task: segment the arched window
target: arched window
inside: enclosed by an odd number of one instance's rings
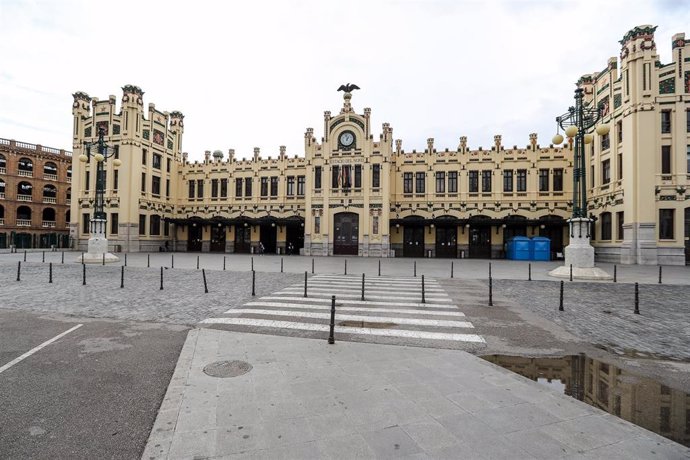
[[[18,195],[17,199],[20,201],[32,201],[32,192],[33,188],[31,184],[27,182],[20,182],[17,186],[17,195]]]
[[[17,226],[30,226],[31,224],[32,213],[30,208],[27,206],[19,206],[16,212]]]
[[[23,157],[18,160],[18,176],[32,177],[33,173],[33,162],[29,158]]]
[[[0,172],[5,173],[6,173],[6,159],[4,155],[0,154]]]
[[[3,181],[5,180],[0,179],[0,198],[4,198],[6,183]]]
[[[48,184],[44,186],[43,191],[43,197],[46,198],[56,198],[57,196],[57,189],[54,185]]]
[[[68,166],[67,171],[67,181],[70,182],[71,182],[72,174],[72,166]]]
[[[68,203],[70,202],[71,198],[71,187],[66,190],[66,199]]]
[[[70,218],[71,214],[70,210],[67,210],[65,215],[66,219],[66,223],[69,224],[70,222]]]
[[[0,219],[3,219],[4,221],[4,208],[1,204],[0,206]]]
[[[156,215],[151,215],[150,218],[150,229],[149,234],[152,235],[160,235],[160,216]]]
[[[601,240],[612,240],[612,227],[611,212],[605,212],[601,214]]]
[[[53,162],[47,162],[44,164],[43,175],[44,173],[44,178],[47,179],[57,180],[57,165]]]
[[[55,227],[56,215],[56,211],[52,208],[45,208],[42,212],[42,226],[52,228],[50,227]]]

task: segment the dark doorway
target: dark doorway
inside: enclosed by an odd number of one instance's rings
[[[409,223],[404,223],[403,246],[403,257],[424,257],[424,228],[423,224]]]
[[[457,229],[456,225],[436,225],[436,257],[443,258],[453,258],[457,257]]]
[[[352,213],[337,213],[334,217],[334,247],[333,251],[334,255],[358,255],[358,233],[359,229],[358,220],[358,214]]]
[[[247,225],[248,226],[240,225],[235,225],[234,253],[242,253],[247,254],[251,252],[251,227]]]
[[[200,252],[202,248],[202,226],[198,224],[193,224],[188,227],[188,234],[187,251],[192,252]]]
[[[301,250],[304,246],[304,228],[303,223],[290,223],[286,225],[286,254],[291,255],[299,255]]]
[[[476,225],[476,224],[470,227],[469,236],[469,258],[491,258],[491,225]]]
[[[543,218],[539,220],[544,223],[540,224],[539,236],[550,238],[551,259],[555,260],[558,253],[563,254],[564,250],[563,241],[563,236],[564,228],[568,228],[566,221],[560,218],[550,218],[552,219]]]
[[[27,249],[32,247],[32,241],[31,234],[27,233],[17,233],[15,236],[15,247],[19,249]]]
[[[211,233],[210,252],[224,252],[225,250],[226,235],[225,226],[219,226],[215,225],[211,227]]]
[[[276,225],[273,221],[272,223],[262,223],[260,226],[260,241],[263,245],[265,254],[276,254],[277,246],[277,229]]]
[[[685,254],[685,261],[686,265],[690,265],[690,208],[685,208],[684,215],[684,232]]]

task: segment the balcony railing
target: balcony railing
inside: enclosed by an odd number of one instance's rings
[[[0,225],[4,225],[4,218],[0,218]]]
[[[66,205],[70,205],[71,204],[71,200],[72,199],[68,198],[66,200]]]
[[[6,168],[4,167],[0,167],[0,174],[6,174]]]
[[[44,203],[49,203],[56,204],[56,197],[45,197],[44,195],[43,200]]]
[[[32,195],[17,195],[17,199],[18,201],[22,201],[31,202],[32,200]]]
[[[67,178],[67,182],[70,183],[71,183],[72,178],[70,177],[72,176],[68,176]]]
[[[0,199],[5,199],[5,194],[4,192],[0,192]]]
[[[56,221],[43,221],[42,223],[42,227],[45,228],[55,228],[56,226]]]
[[[16,224],[17,222],[17,226],[26,227],[30,227],[31,225],[31,220],[23,219],[17,219]]]
[[[33,177],[33,171],[19,170],[18,169],[18,174],[19,176],[28,177]]]
[[[57,175],[55,174],[44,174],[44,179],[49,180],[57,181],[58,179]]]

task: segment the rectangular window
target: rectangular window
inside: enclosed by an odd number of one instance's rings
[[[119,222],[118,223],[119,217],[118,213],[111,213],[110,216],[110,234],[118,234]]]
[[[90,233],[90,214],[88,213],[83,213],[82,216],[82,221],[83,225],[82,229],[82,233],[86,234]]]
[[[623,240],[624,234],[623,223],[624,225],[624,213],[625,212],[621,211],[616,213],[617,219],[617,233],[616,238],[619,240]]]
[[[197,182],[197,198],[203,198],[204,196],[204,180],[202,179],[198,179]]]
[[[617,141],[619,143],[621,143],[623,140],[623,130],[622,121],[618,121],[616,125]]]
[[[151,215],[150,218],[150,235],[152,235],[156,236],[160,235],[160,216],[156,215]]]
[[[503,188],[504,192],[513,192],[513,171],[511,170],[504,170],[503,173]]]
[[[479,174],[478,171],[469,171],[468,177],[469,183],[469,193],[478,193],[478,178]]]
[[[605,134],[605,135],[600,136],[601,142],[601,149],[602,151],[606,150],[610,148],[610,136],[609,134]]]
[[[166,162],[166,171],[169,172],[171,171],[171,159],[167,159]]]
[[[659,209],[659,239],[674,239],[674,217],[675,209]]]
[[[372,219],[372,233],[376,235],[379,233],[379,217],[377,216],[373,216]]]
[[[146,192],[146,183],[147,179],[146,177],[146,173],[141,173],[141,192],[144,193]]]
[[[492,190],[492,186],[491,188],[492,182],[492,171],[490,170],[485,170],[483,171],[482,172],[482,192],[485,193],[490,193]]]
[[[142,149],[142,165],[146,165],[147,163],[147,149]]]
[[[609,183],[611,178],[610,173],[610,160],[606,160],[602,161],[602,184],[607,184]]]
[[[295,177],[293,176],[288,176],[287,179],[287,186],[286,195],[289,196],[293,196],[294,194],[294,187]]]
[[[300,196],[304,196],[305,194],[305,182],[306,176],[301,175],[297,177],[297,195]]]
[[[423,172],[417,172],[416,174],[416,178],[415,191],[417,194],[421,194],[425,193],[425,173]]]
[[[189,180],[188,183],[188,197],[189,199],[193,199],[195,196],[195,180]]]
[[[340,169],[338,165],[333,165],[332,168],[332,187],[333,189],[337,189],[339,185],[339,179]]]
[[[455,171],[451,171],[453,172],[448,172],[448,192],[451,193],[457,193],[458,189],[458,173]]]
[[[235,181],[235,196],[238,197],[242,197],[243,183],[243,179],[241,178],[236,178]]]
[[[227,197],[228,189],[228,179],[224,178],[220,180],[220,194],[221,198],[225,198]]]
[[[146,215],[139,215],[139,235],[146,235]]]
[[[549,170],[547,169],[539,169],[539,191],[542,192],[548,192],[549,190]]]
[[[158,154],[156,154],[154,153],[152,157],[152,168],[161,170],[162,156]]]
[[[661,154],[661,174],[671,174],[671,146],[665,145],[660,148],[662,149]]]
[[[156,176],[152,176],[152,194],[158,196],[160,195],[160,177]]]
[[[218,179],[212,179],[211,182],[211,197],[213,198],[217,198],[218,196]]]
[[[349,165],[343,165],[341,168],[341,176],[340,180],[341,182],[341,186],[344,188],[350,188],[352,184],[351,179],[351,166]]]
[[[617,156],[617,179],[620,180],[623,178],[623,157],[621,153],[620,152]]]
[[[403,191],[405,194],[409,194],[413,193],[413,176],[411,172],[406,172],[403,176]]]
[[[273,176],[271,177],[270,188],[270,195],[275,198],[278,194],[278,178],[277,176]]]
[[[252,195],[252,178],[248,177],[246,178],[245,179],[245,197],[251,197]]]
[[[119,170],[115,169],[117,170],[114,170],[113,179],[113,190],[118,190],[119,186]]]
[[[379,188],[380,186],[380,166],[379,164],[375,164],[373,165],[372,174],[372,187],[375,188]]]
[[[590,167],[590,186],[593,187],[595,186],[595,168],[593,164]]]
[[[517,171],[517,192],[526,192],[527,190],[527,170],[525,169],[520,169],[518,170]]]
[[[558,168],[560,169],[554,169],[553,172],[553,191],[555,192],[559,192],[563,191],[563,169]]]
[[[606,241],[607,240],[611,240],[612,230],[611,213],[606,212],[601,214],[601,239]]]
[[[355,165],[354,182],[354,187],[357,188],[361,188],[362,180],[362,169],[361,165]]]
[[[445,172],[436,172],[436,193],[445,193]]]
[[[671,111],[667,110],[665,110],[661,112],[661,133],[671,133]]]
[[[314,169],[314,188],[319,191],[322,187],[322,167],[317,165]]]
[[[169,223],[166,219],[164,222],[164,236],[169,236]]]
[[[166,179],[166,190],[165,188],[166,194],[165,192],[166,197],[170,197],[170,180],[168,179]]]
[[[87,170],[85,170],[85,190],[88,192],[90,188],[90,172],[87,168]]]
[[[314,219],[314,230],[315,234],[320,234],[320,216],[315,216]]]
[[[115,159],[119,159],[119,145],[116,145],[113,147],[114,151],[114,157]]]
[[[686,132],[689,133],[690,133],[690,109],[686,110]]]
[[[264,197],[268,196],[268,177],[263,177],[261,178],[260,187],[260,197]]]

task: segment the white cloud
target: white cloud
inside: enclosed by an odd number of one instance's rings
[[[103,100],[112,93],[120,97],[122,85],[132,83],[145,89],[145,104],[153,102],[159,110],[180,110],[186,114],[184,148],[193,160],[202,158],[204,150],[235,148],[239,156],[249,156],[256,145],[267,155],[276,155],[279,145],[287,145],[289,155],[303,154],[303,134],[306,127],[314,127],[318,138],[322,135],[324,109],[337,113],[343,102],[336,90],[341,83],[355,82],[363,89],[352,97],[356,110],[371,106],[376,138],[382,122],[389,121],[406,149],[425,149],[427,137],[435,137],[437,149],[456,148],[460,135],[468,135],[470,147],[491,146],[494,134],[502,134],[505,145],[527,145],[529,132],[538,132],[542,144],[548,143],[555,130],[554,118],[570,106],[575,81],[583,74],[599,71],[620,51],[618,41],[632,27],[642,24],[659,25],[655,41],[663,63],[670,60],[672,34],[685,31],[690,21],[689,2],[596,1],[364,1],[342,2],[292,1],[237,2],[127,1],[114,2],[1,0],[0,5],[0,137],[71,149],[71,93],[80,90]]]

